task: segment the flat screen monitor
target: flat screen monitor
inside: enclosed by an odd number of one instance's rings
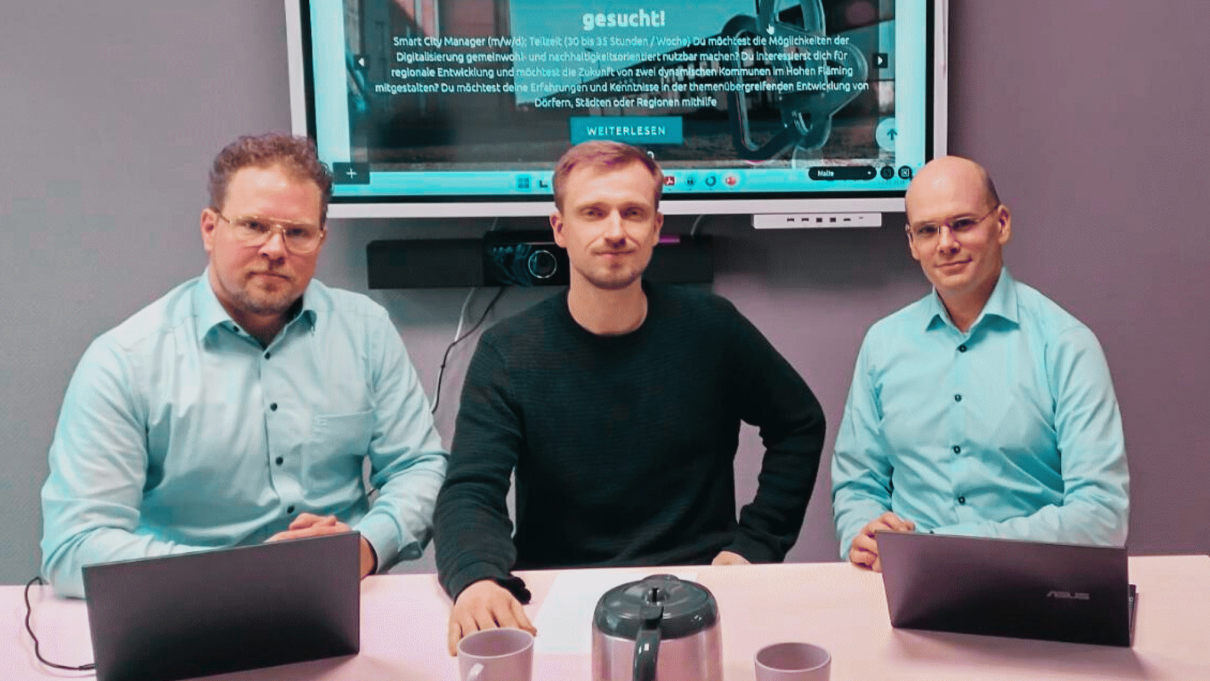
[[[667,174],[661,208],[667,214],[782,214],[901,211],[908,181],[927,161],[945,152],[947,0],[705,0],[689,3],[625,0],[286,0],[293,131],[311,136],[336,177],[330,211],[335,217],[443,217],[547,215],[553,208],[551,180],[556,159],[574,143],[598,138],[638,145],[658,161]]]

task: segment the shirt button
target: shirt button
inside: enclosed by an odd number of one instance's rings
[[[271,352],[267,352],[264,354],[264,358],[267,360],[271,358]]]
[[[959,504],[965,504],[965,497],[963,496],[959,496],[958,499]]]
[[[956,445],[955,444],[952,448],[952,449],[955,454],[957,454],[961,452],[961,447]]]
[[[967,347],[965,344],[961,344],[963,345],[958,346],[958,351],[961,352],[965,352],[967,351]]]
[[[293,514],[295,510],[295,506],[291,505],[287,507],[287,513],[292,514]]]
[[[277,403],[272,403],[269,405],[271,411],[276,411],[278,407]]]
[[[284,463],[284,458],[282,457],[278,457],[275,459],[275,463],[280,466]]]
[[[955,394],[954,397],[955,402],[961,402],[962,398],[961,394]]]

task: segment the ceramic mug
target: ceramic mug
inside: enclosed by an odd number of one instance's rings
[[[826,650],[813,644],[794,642],[786,642],[767,646],[758,651],[755,657],[756,677],[757,681],[828,681],[830,675],[831,657]]]
[[[505,628],[478,631],[462,639],[458,645],[458,661],[462,681],[530,681],[532,674],[533,648],[534,638],[528,632],[518,629]]]

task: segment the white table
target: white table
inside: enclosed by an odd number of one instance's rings
[[[1134,647],[1130,649],[891,629],[880,576],[842,563],[798,564],[733,567],[697,567],[595,572],[626,582],[631,576],[660,572],[691,573],[716,595],[722,615],[726,681],[747,681],[754,678],[752,655],[764,644],[786,640],[809,641],[826,647],[833,655],[833,681],[929,680],[991,681],[1077,679],[1084,681],[1112,679],[1210,681],[1210,557],[1204,556],[1131,557],[1130,576],[1140,595]],[[388,575],[364,579],[362,586],[362,648],[358,656],[210,677],[227,681],[310,679],[333,681],[457,680],[456,663],[446,654],[445,637],[449,603],[433,575]],[[45,658],[76,665],[92,659],[84,602],[56,599],[46,587],[33,587],[34,623]],[[11,681],[92,677],[87,673],[58,671],[38,665],[23,626],[22,586],[0,587],[0,680]],[[539,654],[535,660],[535,680],[590,679],[588,654]],[[561,571],[522,573],[535,596],[527,612],[536,619]],[[591,613],[580,613],[586,628]]]

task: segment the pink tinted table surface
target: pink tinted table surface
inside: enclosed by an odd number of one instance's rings
[[[662,568],[651,572],[691,572],[717,596],[722,618],[726,681],[754,680],[753,656],[760,647],[773,642],[793,640],[817,643],[832,652],[832,681],[919,680],[1086,680],[1127,679],[1210,681],[1210,556],[1160,556],[1130,558],[1130,576],[1140,595],[1134,647],[1130,649],[891,629],[880,576],[842,563],[796,564],[731,567]],[[226,681],[274,681],[297,678],[324,681],[394,681],[457,680],[457,662],[447,655],[445,640],[449,602],[432,575],[385,575],[362,581],[362,647],[357,656],[209,677]],[[84,602],[56,599],[45,586],[30,591],[34,607],[33,623],[46,658],[70,664],[92,661],[92,654]],[[89,673],[56,671],[37,664],[29,637],[24,633],[22,586],[0,586],[0,680],[93,678]],[[560,681],[591,678],[588,654],[537,654],[534,679]],[[559,571],[523,572],[535,598],[526,611],[535,620]]]

